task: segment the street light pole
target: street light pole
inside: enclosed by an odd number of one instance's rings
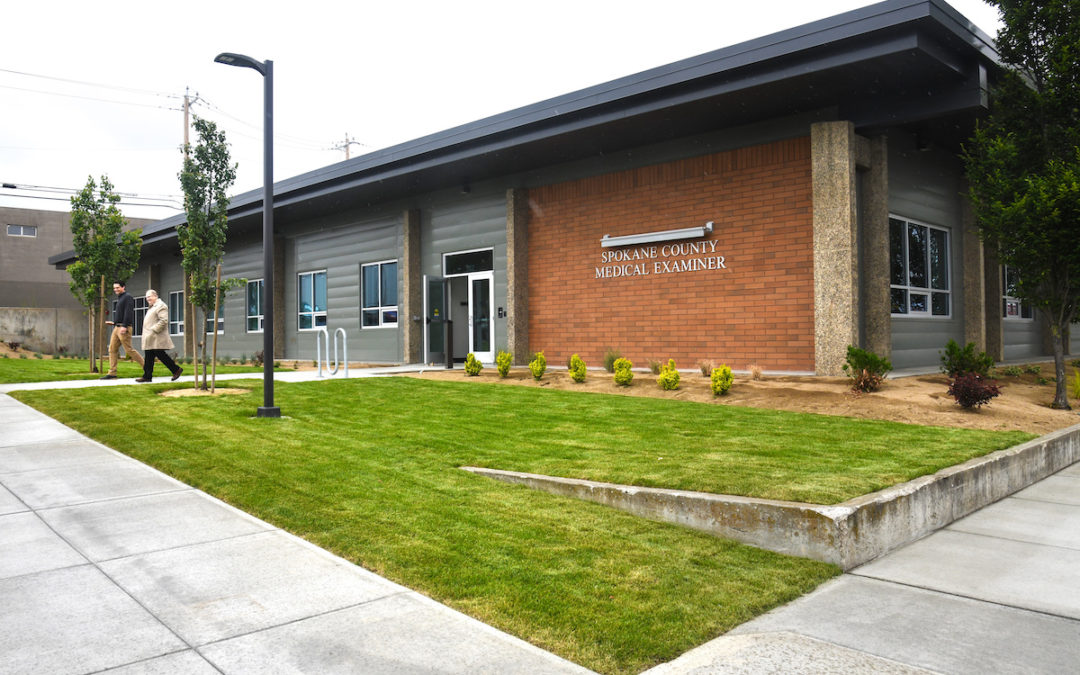
[[[264,76],[264,175],[263,198],[263,266],[264,270],[262,298],[264,311],[263,330],[263,369],[264,389],[263,406],[257,409],[257,417],[281,417],[280,408],[274,405],[274,384],[273,375],[274,353],[274,268],[273,217],[273,60],[260,62],[244,55],[232,53],[222,53],[215,58],[215,62],[240,67],[250,67]]]

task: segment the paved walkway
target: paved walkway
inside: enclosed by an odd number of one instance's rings
[[[4,390],[55,387],[57,383],[0,387],[0,673],[584,673],[588,671],[366,571],[103,446],[4,395]],[[1080,465],[1075,465],[932,535],[830,582],[814,592],[652,670],[650,674],[815,672],[1074,673],[1080,660]],[[317,379],[313,372],[278,373],[279,381]],[[114,386],[128,382],[91,380],[62,386]],[[355,378],[387,372],[350,372]]]

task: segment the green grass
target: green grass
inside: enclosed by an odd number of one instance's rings
[[[1029,434],[962,431],[674,401],[479,384],[463,384],[392,378],[275,385],[276,401],[286,417],[276,421],[252,417],[262,398],[259,383],[243,381],[251,394],[211,398],[162,398],[154,395],[171,385],[19,392],[14,395],[88,435],[374,571],[585,666],[602,672],[632,673],[669,659],[775,606],[800,596],[840,571],[834,566],[772,553],[603,507],[494,481],[458,470],[460,465],[477,465],[653,485],[815,501],[836,501],[1029,438]],[[137,425],[154,434],[131,434],[132,421],[106,411],[138,411]]]
[[[92,379],[100,378],[108,368],[108,358],[104,359],[105,369],[102,373],[91,373],[89,359],[56,359],[46,356],[42,359],[37,359],[30,355],[24,359],[14,355],[9,358],[0,358],[0,384],[7,384]],[[142,376],[142,368],[134,362],[120,361],[118,365],[117,374],[119,378],[134,378]],[[262,366],[218,365],[217,374],[262,372]],[[155,377],[167,378],[170,372],[158,360],[154,370]],[[185,369],[185,375],[193,374],[194,368],[193,364],[178,364]]]

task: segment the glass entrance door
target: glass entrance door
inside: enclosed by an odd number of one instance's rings
[[[469,274],[469,339],[470,349],[478,360],[488,363],[494,362],[493,336],[493,325],[491,309],[493,304],[493,272]]]
[[[424,315],[425,319],[424,340],[424,362],[431,364],[446,364],[446,343],[445,334],[448,304],[447,297],[447,284],[444,278],[424,275]]]

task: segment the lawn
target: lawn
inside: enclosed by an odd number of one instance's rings
[[[592,504],[494,481],[458,470],[459,465],[476,465],[613,481],[831,503],[1030,438],[1027,434],[956,430],[673,401],[511,387],[386,378],[275,385],[276,401],[285,417],[279,420],[252,418],[262,398],[258,382],[242,381],[250,394],[220,397],[162,398],[154,394],[172,385],[19,392],[13,395],[98,440],[365,567],[587,667],[606,673],[632,673],[669,659],[769,609],[807,592],[840,571],[831,565],[772,553]],[[156,442],[130,431],[132,424],[155,429]],[[129,420],[102,411],[140,411]]]
[[[91,373],[89,359],[68,358],[54,359],[50,355],[39,359],[21,352],[17,355],[11,355],[7,358],[0,357],[0,384],[96,379],[105,373]],[[142,377],[142,368],[133,361],[119,361],[117,373],[120,379]],[[238,373],[253,373],[262,372],[262,366],[218,365],[217,374]],[[169,371],[160,362],[156,362],[154,372],[155,378],[169,379]],[[180,364],[185,370],[185,375],[192,375],[195,367],[191,364]],[[104,362],[107,372],[108,362],[107,356]]]

